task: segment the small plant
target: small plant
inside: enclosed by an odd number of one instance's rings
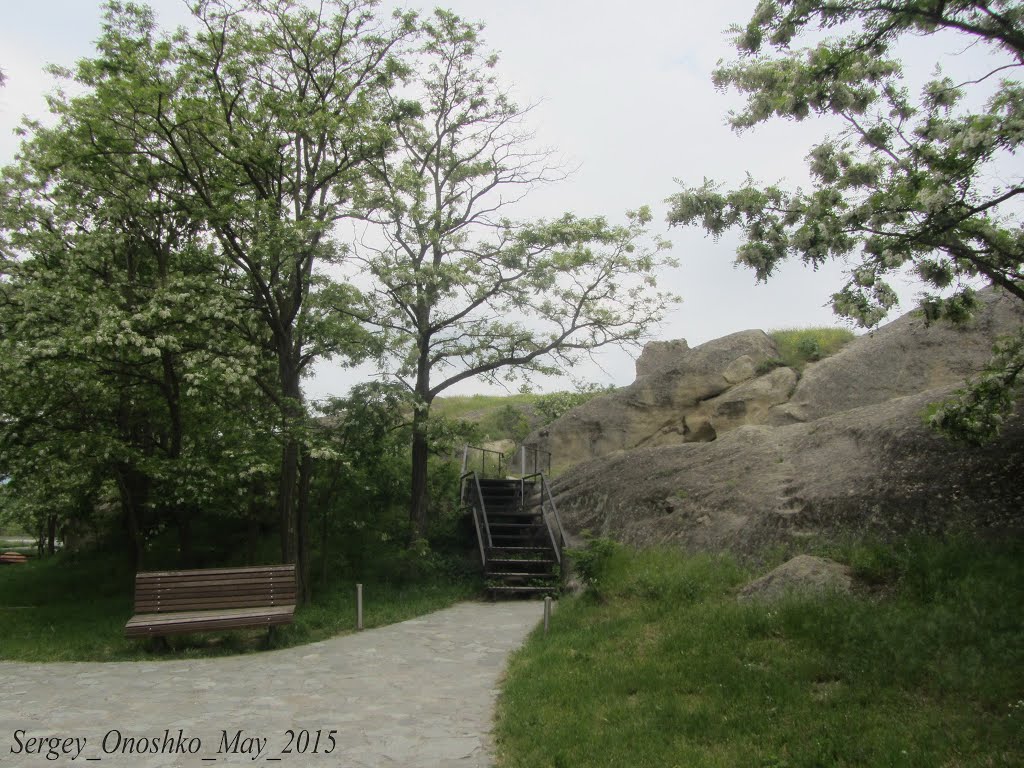
[[[808,361],[816,361],[821,359],[822,355],[821,347],[817,339],[810,337],[806,337],[799,340],[797,344],[797,352]]]
[[[770,358],[760,362],[756,367],[756,374],[761,375],[768,373],[777,368],[786,366],[786,362],[779,358]]]
[[[590,540],[584,548],[567,550],[567,554],[571,558],[575,572],[585,586],[595,590],[599,590],[607,570],[608,564],[619,546],[613,541],[606,538],[598,537]]]

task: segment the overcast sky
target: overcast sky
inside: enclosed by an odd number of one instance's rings
[[[718,59],[733,57],[726,30],[730,24],[747,21],[755,0],[728,0],[712,3],[672,0],[633,0],[627,3],[598,0],[454,0],[443,5],[460,14],[486,23],[485,40],[502,55],[497,71],[522,103],[540,102],[532,116],[539,146],[554,147],[578,170],[568,181],[535,192],[519,209],[520,215],[554,217],[565,211],[622,221],[625,210],[649,203],[656,213],[655,227],[672,241],[680,266],[660,276],[662,285],[683,297],[683,303],[667,316],[655,336],[662,339],[685,338],[691,346],[742,329],[841,324],[826,306],[831,293],[843,283],[840,264],[814,273],[798,265],[787,265],[770,284],[756,285],[751,272],[733,266],[734,239],[724,237],[717,243],[696,230],[667,230],[665,199],[677,189],[675,178],[698,185],[706,176],[732,185],[741,182],[748,171],[759,180],[799,185],[806,182],[803,159],[811,143],[825,132],[821,123],[773,123],[738,136],[726,126],[727,111],[740,105],[737,94],[716,92],[709,77]],[[0,64],[7,76],[7,86],[0,89],[0,163],[10,161],[18,140],[12,133],[23,115],[41,118],[47,113],[43,97],[54,83],[41,69],[48,63],[67,65],[91,53],[99,31],[100,3],[92,0],[46,0],[42,2],[4,2],[4,24],[0,32]],[[581,365],[572,372],[577,379],[622,385],[633,380],[632,356],[611,350],[598,356],[598,365]],[[372,374],[369,370],[343,371],[327,363],[305,387],[311,397],[342,393],[354,382]],[[152,1],[161,25],[170,28],[186,21],[188,15],[181,0]],[[935,44],[914,44],[905,52],[930,70],[935,58]],[[568,388],[570,380],[541,381],[542,390]],[[457,392],[486,391],[484,385],[466,381]],[[915,291],[904,292],[904,309],[912,308]],[[951,51],[955,41],[942,44]]]

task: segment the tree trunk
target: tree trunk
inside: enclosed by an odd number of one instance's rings
[[[429,449],[426,431],[427,409],[417,407],[414,413],[413,424],[411,489],[410,521],[412,530],[411,535],[413,540],[425,538],[427,533],[428,487],[428,456]]]
[[[179,509],[177,516],[178,543],[179,555],[178,553],[179,566],[186,569],[196,567],[193,545],[192,528],[192,522],[193,516],[190,510]]]
[[[55,554],[55,545],[57,522],[57,516],[52,514],[48,516],[47,525],[47,553],[51,556]]]
[[[304,460],[304,452],[297,430],[306,415],[303,406],[298,362],[290,358],[290,345],[285,345],[287,351],[279,352],[279,372],[284,399],[283,411],[285,436],[278,496],[278,508],[281,531],[282,562],[296,564],[297,590],[301,605],[308,602],[309,553],[308,530],[308,489],[302,487],[306,482],[302,475],[301,464]]]
[[[312,457],[307,450],[303,450],[300,464],[299,481],[296,516],[297,524],[297,592],[300,598],[299,605],[308,605],[311,601],[311,586],[309,540],[309,505],[310,487],[314,464]]]
[[[137,571],[142,568],[144,557],[144,547],[139,512],[144,503],[144,493],[140,486],[140,478],[137,472],[125,465],[119,465],[115,470],[123,514],[128,535],[132,570]]]

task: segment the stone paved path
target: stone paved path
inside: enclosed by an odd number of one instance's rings
[[[465,603],[410,621],[285,650],[221,659],[158,662],[33,664],[0,662],[0,766],[105,766],[129,768],[241,765],[280,766],[284,768],[356,768],[387,766],[410,768],[482,768],[491,764],[490,728],[498,681],[509,654],[541,619],[542,605],[537,602]],[[178,749],[178,754],[138,754],[146,737],[148,749]],[[64,740],[42,742],[42,754],[25,754],[28,747],[39,750],[38,736]],[[136,739],[135,754],[124,754],[128,738]],[[58,759],[46,759],[50,746],[63,753]],[[289,729],[297,734],[288,753]],[[220,752],[225,740],[235,753]],[[317,754],[313,752],[318,730],[320,738]],[[194,754],[180,753],[191,746]]]

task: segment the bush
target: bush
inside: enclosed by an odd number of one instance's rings
[[[806,328],[804,329],[785,329],[773,331],[769,334],[775,342],[779,350],[781,363],[800,372],[808,363],[818,361],[835,353],[856,337],[850,330],[843,328]]]
[[[615,542],[606,538],[592,538],[584,548],[571,549],[566,551],[580,580],[588,588],[599,591],[604,581],[611,560],[620,547]]]

